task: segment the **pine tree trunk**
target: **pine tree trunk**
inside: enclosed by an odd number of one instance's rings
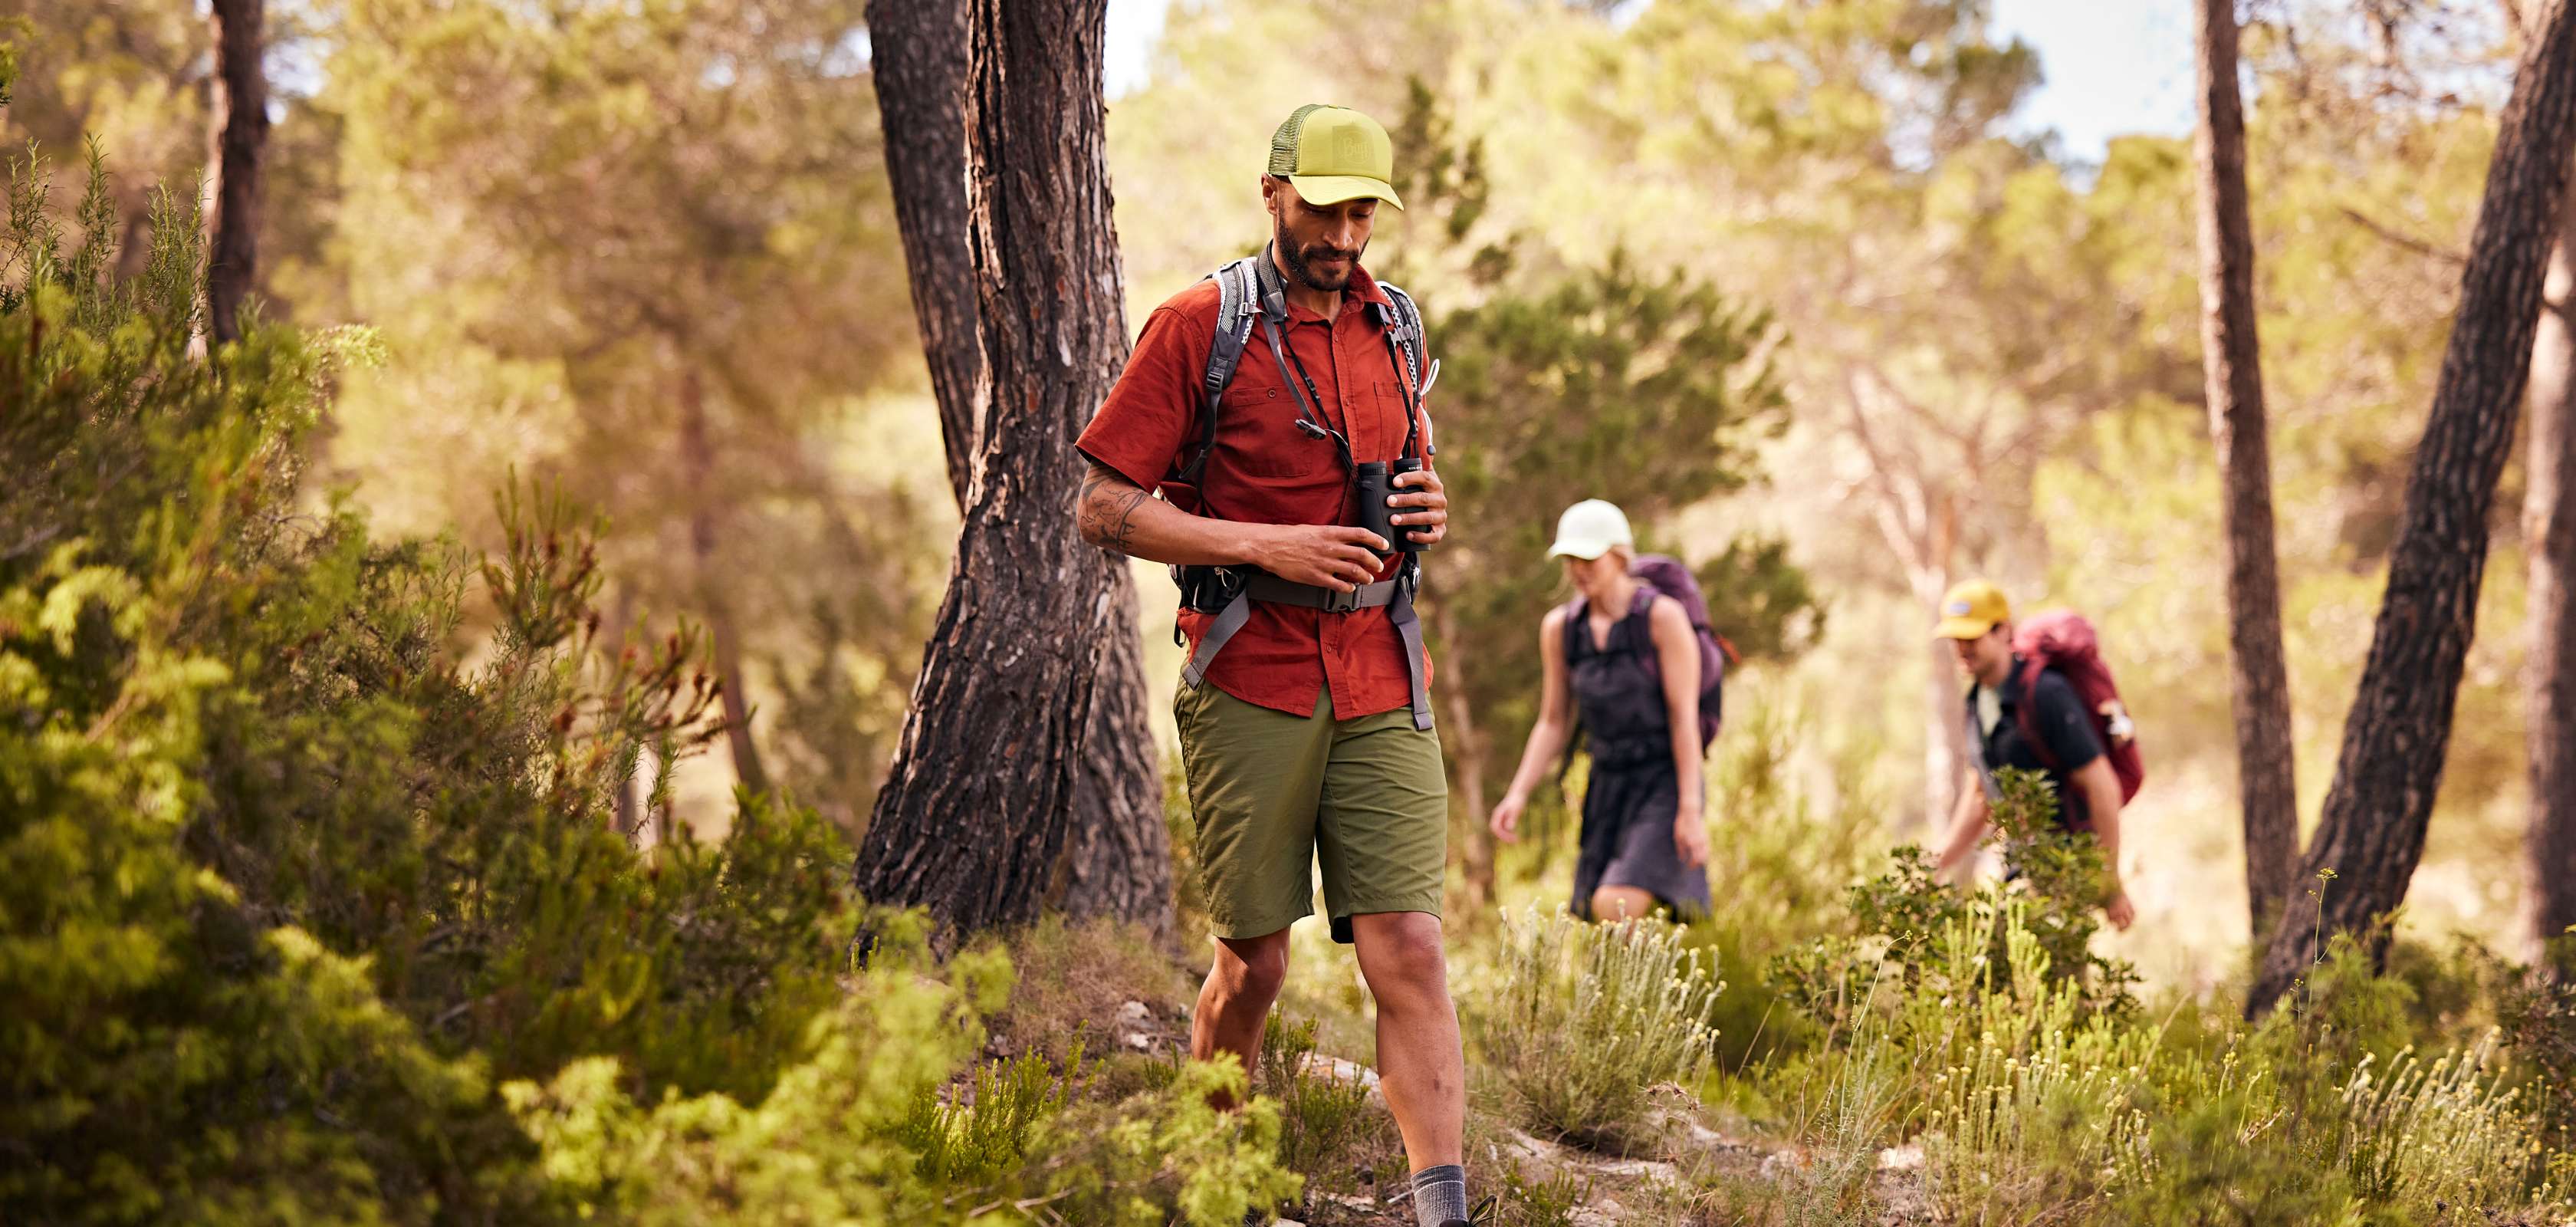
[[[2288,687],[2282,633],[2266,422],[2253,291],[2254,262],[2245,171],[2245,134],[2237,81],[2238,35],[2234,0],[2197,0],[2200,110],[2196,147],[2203,348],[2209,419],[2223,485],[2222,515],[2227,553],[2232,709],[2236,735],[2252,939],[2259,948],[2289,891],[2298,852],[2295,784]]]
[[[968,495],[986,396],[968,230],[963,99],[968,57],[966,0],[870,0],[867,11],[872,73],[880,110],[889,175],[917,321],[939,414],[950,484],[961,509]]]
[[[2531,361],[2530,430],[2524,520],[2529,573],[2528,618],[2529,640],[2525,671],[2528,764],[2531,807],[2527,837],[2533,951],[2576,927],[2576,605],[2568,586],[2576,577],[2576,437],[2576,294],[2576,191],[2562,208],[2558,243],[2552,253]]]
[[[1147,715],[1136,587],[1124,564],[1115,567],[1091,717],[1080,753],[1072,805],[1062,910],[1075,917],[1107,916],[1140,923],[1158,937],[1169,936],[1174,917],[1169,833],[1164,822],[1160,758]]]
[[[1112,635],[1134,636],[1116,594],[1126,566],[1077,539],[1070,510],[1080,468],[1071,441],[1114,379],[1127,351],[1122,282],[1105,167],[1102,62],[1106,0],[974,0],[969,12],[969,82],[965,106],[970,236],[982,347],[992,388],[951,578],[921,670],[894,764],[855,862],[856,886],[872,903],[923,907],[951,940],[957,933],[1028,921],[1039,911],[1071,826],[1102,662]]]
[[[2483,575],[2494,490],[2513,440],[2537,325],[2543,279],[2570,173],[2569,141],[2576,132],[2576,23],[2566,0],[2549,0],[2518,68],[2513,95],[2502,117],[2456,313],[2425,432],[2416,452],[2382,606],[2317,835],[2249,994],[2248,1016],[2267,1012],[2317,957],[2311,932],[2366,934],[2374,954],[2385,954],[2386,932],[2372,923],[2401,904],[2420,855],[2444,756]]]
[[[211,127],[206,217],[207,245],[206,291],[209,329],[217,343],[236,341],[239,335],[239,312],[254,283],[259,212],[260,163],[269,125],[263,67],[263,0],[212,0],[210,21],[214,60],[210,102]]]
[[[702,379],[694,368],[685,370],[679,382],[681,460],[686,472],[690,501],[691,560],[701,609],[709,630],[729,749],[740,785],[756,793],[769,790],[751,727],[751,715],[728,576],[722,572],[720,517],[723,496],[717,487],[714,441],[707,418]]]
[[[990,397],[978,324],[975,269],[969,244],[964,101],[968,65],[967,4],[962,0],[872,1],[869,11],[872,59],[899,224],[919,328],[939,410],[952,493],[962,509],[969,501],[983,417]],[[1164,936],[1172,921],[1171,867],[1159,759],[1145,708],[1135,586],[1129,571],[1120,567],[1112,580],[1111,637],[1102,656],[1091,725],[1085,735],[1056,903],[1074,917],[1112,916],[1135,921]]]

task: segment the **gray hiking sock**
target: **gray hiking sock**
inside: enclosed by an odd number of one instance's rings
[[[1414,1203],[1420,1227],[1448,1227],[1469,1222],[1469,1213],[1463,1169],[1459,1164],[1434,1166],[1414,1173],[1411,1178]]]

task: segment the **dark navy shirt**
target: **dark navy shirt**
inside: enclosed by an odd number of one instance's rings
[[[2087,800],[2072,782],[2074,774],[2104,753],[2092,720],[2071,683],[2055,670],[2042,670],[2035,689],[2032,725],[2048,753],[2031,743],[2021,724],[2019,708],[2024,696],[2025,661],[2016,656],[2010,673],[1998,692],[2000,718],[1986,731],[1978,711],[1977,687],[1971,686],[1965,701],[1970,730],[1982,740],[1986,772],[2009,767],[2045,772],[2056,786],[2060,824],[2080,829],[2089,824]]]

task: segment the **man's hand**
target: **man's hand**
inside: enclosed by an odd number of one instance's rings
[[[1444,485],[1435,471],[1424,469],[1395,475],[1391,485],[1407,491],[1389,496],[1388,505],[1400,512],[1392,517],[1392,523],[1400,527],[1414,526],[1407,534],[1414,541],[1424,545],[1436,544],[1444,538],[1448,504]]]
[[[1489,820],[1489,828],[1497,839],[1504,843],[1516,843],[1518,823],[1526,807],[1526,797],[1516,793],[1508,793],[1494,809]]]
[[[2135,921],[2135,909],[2124,888],[2114,887],[2112,895],[2104,905],[2106,917],[2116,930],[2125,932]]]
[[[1368,530],[1350,526],[1266,525],[1257,538],[1252,561],[1262,569],[1282,579],[1347,593],[1375,579],[1390,544]]]
[[[1677,852],[1686,868],[1696,869],[1706,865],[1710,851],[1710,842],[1703,816],[1697,807],[1685,805],[1676,814],[1674,838]]]

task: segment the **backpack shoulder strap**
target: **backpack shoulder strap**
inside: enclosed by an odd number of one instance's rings
[[[1588,625],[1588,604],[1585,598],[1578,595],[1562,607],[1564,611],[1563,632],[1565,659],[1570,667],[1580,656],[1589,654],[1591,647]]]
[[[1422,317],[1417,305],[1407,292],[1394,284],[1380,281],[1378,285],[1394,306],[1392,336],[1405,358],[1408,368],[1406,376],[1417,396],[1425,389],[1427,372],[1427,342]]]
[[[1627,641],[1626,646],[1630,652],[1650,661],[1658,659],[1658,651],[1653,639],[1652,611],[1657,599],[1664,595],[1651,584],[1640,582],[1628,613],[1622,619]]]
[[[1250,332],[1259,297],[1251,262],[1257,257],[1245,257],[1222,266],[1210,275],[1219,283],[1220,298],[1202,385],[1202,436],[1197,453],[1182,470],[1182,480],[1197,485],[1214,446],[1219,403],[1236,372]]]
[[[2054,670],[2043,666],[2039,659],[2030,659],[2024,665],[2027,676],[2018,700],[2015,716],[2024,740],[2050,771],[2060,770],[2059,759],[2041,731],[2037,716],[2038,693],[2043,677]]]

